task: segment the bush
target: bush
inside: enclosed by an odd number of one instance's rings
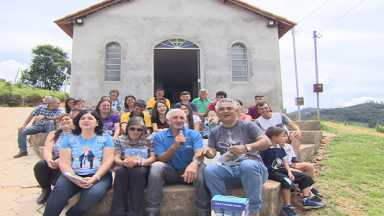
[[[378,131],[376,132],[384,133],[384,126],[382,126],[378,125],[376,130]]]

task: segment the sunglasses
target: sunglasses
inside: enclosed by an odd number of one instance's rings
[[[131,131],[135,131],[135,130],[139,132],[141,132],[145,129],[139,128],[129,127],[131,128],[127,128]]]

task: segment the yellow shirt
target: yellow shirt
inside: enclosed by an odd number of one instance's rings
[[[147,128],[151,128],[152,126],[151,117],[152,116],[147,113],[143,113],[140,117],[142,117],[144,120],[145,124]],[[128,123],[130,119],[131,115],[131,112],[126,112],[128,113],[124,113],[121,117],[121,123]],[[133,112],[132,115],[133,117]]]
[[[148,108],[153,108],[156,102],[156,98],[155,97],[150,99],[149,100],[147,104],[147,108],[150,109]],[[170,102],[167,98],[166,101],[166,103],[168,107],[169,109],[170,107]]]

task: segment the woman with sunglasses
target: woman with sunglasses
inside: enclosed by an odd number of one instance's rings
[[[66,212],[66,215],[83,215],[92,208],[102,201],[105,194],[112,184],[112,172],[109,170],[113,163],[114,151],[114,145],[110,135],[103,133],[103,123],[100,116],[96,113],[85,110],[79,113],[73,121],[75,126],[73,133],[66,136],[61,144],[59,165],[60,169],[63,174],[59,177],[53,190],[46,204],[45,209],[44,216],[58,216],[67,204],[70,198],[81,191],[80,200]],[[76,175],[80,180],[70,177]],[[65,175],[67,172],[71,176]]]
[[[154,154],[153,136],[147,134],[145,123],[141,117],[133,116],[129,121],[126,128],[126,132],[115,140],[115,154],[114,161],[116,165],[121,166],[115,171],[114,192],[110,214],[115,215],[142,215],[144,191],[146,185],[150,167],[151,164],[156,161],[156,157]],[[127,158],[125,154],[126,149],[145,149],[149,157],[143,161],[139,162],[135,159]],[[127,206],[128,190],[130,193],[130,201],[129,206]]]
[[[50,195],[51,191],[51,185],[55,185],[57,179],[61,174],[59,167],[59,152],[60,146],[65,136],[72,133],[73,126],[74,128],[72,117],[68,114],[62,114],[58,119],[60,127],[56,130],[49,133],[46,139],[44,147],[43,156],[44,160],[39,161],[34,167],[34,171],[35,177],[37,181],[42,189],[42,194],[38,197],[37,202],[39,204],[45,203]]]

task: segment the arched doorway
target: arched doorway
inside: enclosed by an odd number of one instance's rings
[[[169,99],[172,104],[179,102],[179,96],[181,91],[188,91],[191,93],[191,97],[194,98],[198,96],[198,92],[200,88],[200,69],[199,62],[200,58],[199,47],[192,42],[182,39],[169,39],[160,43],[155,47],[154,54],[154,90],[161,88],[165,90],[165,97]]]

